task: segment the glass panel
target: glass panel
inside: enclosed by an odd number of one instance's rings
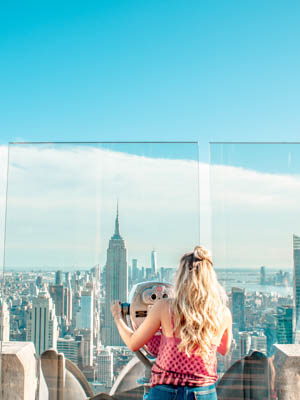
[[[5,220],[6,198],[6,194],[7,172],[7,146],[0,145],[0,255],[1,275],[2,278],[3,257],[4,243],[4,234]]]
[[[1,306],[0,314],[0,318],[2,314],[1,311],[5,305],[3,302],[3,267],[4,251],[5,229],[5,222],[6,200],[7,176],[7,161],[8,151],[7,146],[0,145],[0,291],[0,308]],[[0,326],[0,347],[3,341],[7,336],[7,326],[5,330],[1,323]]]
[[[199,242],[199,206],[198,143],[113,143],[21,144],[10,144],[5,268],[6,280],[4,292],[9,307],[11,322],[10,341],[33,341],[38,356],[52,346],[77,364],[95,387],[95,391],[109,391],[115,377],[132,356],[132,352],[127,351],[114,327],[109,308],[110,300],[117,298],[126,303],[131,287],[140,281],[149,280],[168,281],[182,254]]]
[[[212,218],[212,242],[214,263],[219,277],[228,292],[233,318],[233,327],[234,339],[231,351],[225,358],[220,357],[219,368],[221,375],[233,364],[253,350],[257,350],[268,357],[269,367],[273,362],[274,344],[291,344],[299,341],[300,320],[299,316],[300,306],[300,249],[300,214],[299,210],[300,196],[300,144],[212,143],[210,147],[210,175]]]
[[[7,305],[3,296],[4,286],[3,261],[4,257],[5,224],[6,200],[7,178],[7,166],[8,158],[7,160],[8,151],[7,146],[0,145],[0,383],[2,380],[2,370],[1,365],[2,350],[4,342],[9,341],[9,315]]]

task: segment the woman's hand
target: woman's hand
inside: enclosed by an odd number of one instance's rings
[[[110,307],[111,308],[111,312],[113,316],[114,320],[122,319],[121,318],[121,308],[120,304],[121,304],[119,300],[113,300]]]
[[[159,300],[151,309],[149,313],[143,322],[136,331],[134,331],[126,325],[121,315],[121,308],[119,300],[116,300],[111,303],[111,312],[120,335],[125,344],[134,352],[140,349],[144,344],[148,342],[153,335],[158,331],[161,325],[161,304],[162,300]],[[165,309],[169,311],[169,308]]]

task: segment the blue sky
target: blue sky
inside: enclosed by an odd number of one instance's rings
[[[263,143],[257,142],[250,143],[210,143],[210,160],[211,164],[222,165],[227,165],[264,172],[275,174],[298,175],[300,174],[300,143]]]
[[[300,35],[300,3],[296,1],[192,1],[157,0],[145,1],[111,1],[27,1],[2,2],[0,16],[1,86],[0,109],[0,143],[11,141],[40,141],[167,140],[200,140],[200,160],[208,161],[208,141],[299,141],[300,113],[300,81],[299,77],[300,65],[299,39]]]

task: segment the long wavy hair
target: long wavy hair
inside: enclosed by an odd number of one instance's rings
[[[215,272],[213,268],[213,264],[208,252],[203,246],[196,246],[193,252],[185,254],[181,259],[177,275],[172,306],[174,318],[174,333],[179,327],[181,341],[178,347],[180,351],[184,351],[189,357],[192,353],[200,356],[204,359],[209,358],[213,339],[217,336],[220,331],[222,321],[222,317],[227,301],[227,297],[225,291],[219,283]]]

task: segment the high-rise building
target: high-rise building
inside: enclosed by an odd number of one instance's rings
[[[277,326],[276,328],[277,340],[279,344],[292,344],[293,342],[293,306],[289,305],[284,305],[286,306],[278,306],[277,309],[277,313],[275,316],[277,319]]]
[[[34,282],[30,282],[30,294],[32,297],[36,297],[38,294],[38,288],[36,284]]]
[[[113,362],[114,366],[113,367],[114,375],[117,376],[121,373],[122,370],[129,362],[134,356],[134,355],[130,349],[129,350],[127,346],[118,346],[114,347],[110,347],[113,354]]]
[[[113,378],[113,352],[112,352],[110,347],[105,348],[101,349],[97,356],[96,360],[97,364],[97,368],[96,372],[97,376],[97,380],[102,383],[107,387],[111,387],[112,386]]]
[[[234,287],[232,287],[232,311],[234,328],[238,329],[240,331],[244,331],[245,329],[245,290],[240,288]]]
[[[81,298],[81,294],[80,291],[77,290],[72,297],[72,323],[71,325],[73,329],[75,329],[77,325],[80,311]]]
[[[254,350],[259,351],[266,354],[267,352],[267,338],[263,332],[261,331],[257,332],[254,332],[251,336],[251,349]]]
[[[273,316],[273,318],[265,323],[264,333],[266,337],[267,343],[267,356],[269,357],[273,355],[274,353],[274,351],[273,344],[277,343],[277,335],[276,331],[277,327],[277,321],[275,316]]]
[[[82,360],[81,365],[81,369],[87,367],[92,367],[94,363],[93,356],[93,338],[92,331],[89,329],[81,328],[79,329],[75,329],[74,332],[76,336],[80,336],[82,337],[81,342]]]
[[[65,272],[65,287],[69,287],[70,284],[71,286],[71,273],[69,272]]]
[[[262,266],[260,270],[260,283],[261,285],[265,285],[266,283],[266,271],[264,266]]]
[[[138,278],[138,260],[136,259],[132,259],[132,277],[133,281],[136,281]]]
[[[74,309],[75,327],[75,331],[77,335],[83,335],[82,349],[83,347],[83,367],[89,366],[93,366],[93,342],[94,332],[93,328],[94,320],[93,310],[94,302],[93,287],[91,283],[87,283],[85,287],[81,291],[77,293],[77,298],[78,302]]]
[[[249,332],[243,331],[244,332],[239,332],[239,342],[240,354],[240,358],[242,358],[248,354],[250,350],[251,346],[251,337]]]
[[[155,249],[153,249],[151,253],[151,267],[153,275],[156,275],[158,271],[157,264],[157,255]]]
[[[62,317],[65,315],[64,312],[64,286],[61,284],[57,284],[59,285],[51,285],[49,289],[50,294],[53,300],[55,305],[55,310],[57,318],[58,317]]]
[[[64,287],[64,315],[66,318],[66,324],[69,326],[71,324],[72,316],[72,291],[71,286],[69,281],[69,285],[68,287]]]
[[[73,362],[78,366],[79,366],[82,358],[81,353],[81,348],[82,338],[81,336],[74,338],[68,335],[67,335],[63,338],[59,338],[57,341],[57,351],[63,353],[65,357]]]
[[[140,271],[140,278],[139,278],[141,281],[144,280],[145,276],[145,267],[142,267]]]
[[[37,276],[36,281],[36,285],[38,288],[42,288],[43,284],[43,277],[41,276]]]
[[[124,239],[121,237],[119,227],[119,220],[118,207],[115,223],[115,228],[114,235],[111,237],[107,251],[107,259],[105,269],[106,293],[105,304],[104,327],[102,332],[103,336],[102,341],[104,345],[117,346],[123,346],[124,344],[114,323],[110,309],[110,305],[113,300],[118,299],[122,302],[127,302],[128,286],[127,248],[126,248]]]
[[[101,274],[100,269],[100,265],[98,264],[96,265],[90,270],[92,275],[96,280],[98,283],[100,280],[100,276]]]
[[[294,342],[300,344],[300,237],[294,234],[293,237],[293,257],[294,277],[293,284],[294,282],[293,293],[294,310],[293,317],[293,328]]]
[[[9,311],[8,307],[6,303],[3,299],[0,298],[0,341],[7,342],[9,341],[10,335],[10,322]]]
[[[85,287],[81,292],[81,302],[79,316],[76,328],[90,329],[89,330],[93,331],[93,303],[94,305],[93,293],[92,288],[88,287]]]
[[[154,278],[153,272],[152,268],[146,268],[146,280],[150,280]]]
[[[58,270],[57,272],[56,270],[55,277],[55,285],[61,285],[62,283],[62,271]]]
[[[26,340],[34,343],[36,350],[38,356],[46,350],[50,348],[56,348],[58,335],[57,322],[55,311],[55,306],[47,290],[43,288],[39,293],[38,297],[34,298],[32,303],[32,307],[27,316],[27,324]]]

